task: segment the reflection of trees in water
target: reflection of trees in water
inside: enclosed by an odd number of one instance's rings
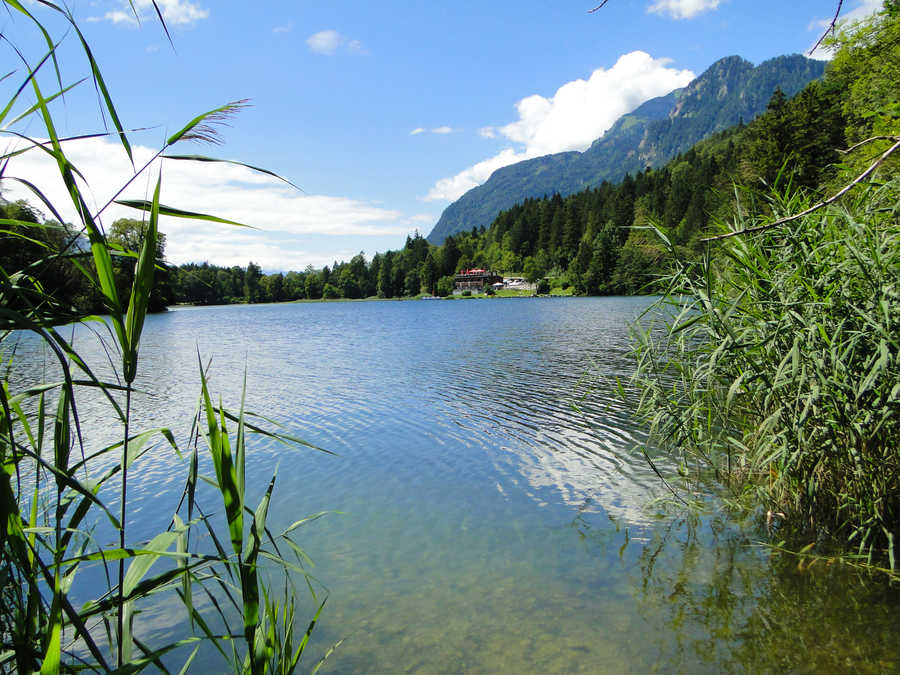
[[[654,630],[648,631],[645,649],[656,652],[659,667],[666,671],[785,672],[896,672],[900,666],[900,587],[844,567],[819,564],[803,570],[793,558],[753,548],[746,536],[721,516],[708,519],[690,516],[667,524],[645,545],[639,559],[640,578],[634,586],[639,608]]]

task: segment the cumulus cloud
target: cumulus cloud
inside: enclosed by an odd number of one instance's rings
[[[305,194],[279,181],[236,165],[164,160],[162,167],[162,202],[168,205],[217,216],[259,228],[255,230],[199,221],[162,217],[159,228],[167,234],[167,258],[174,263],[209,260],[218,264],[245,264],[250,258],[267,269],[302,269],[308,264],[320,266],[344,255],[334,247],[344,237],[402,236],[415,228],[417,220],[404,218],[401,213],[345,197]],[[67,152],[73,163],[89,179],[89,203],[96,208],[110,200],[132,169],[120,145],[106,139],[84,139],[67,143]],[[6,176],[23,178],[37,185],[57,207],[71,204],[54,163],[46,161],[46,154],[32,151],[15,157],[5,172]],[[123,199],[145,199],[152,193],[158,169],[155,165],[122,194]],[[27,199],[37,206],[37,200],[19,184],[10,180],[0,180],[0,188],[7,199]],[[113,204],[101,217],[107,228],[115,219],[123,217],[140,218],[141,212]],[[142,166],[154,154],[148,147],[134,145],[135,165]],[[60,210],[63,219],[76,222],[74,210]],[[358,242],[351,247],[349,258],[359,251]],[[323,250],[323,235],[327,235],[329,250]],[[319,244],[316,250],[309,249],[315,239]]]
[[[189,0],[157,0],[157,5],[168,25],[187,25],[209,17],[209,11]],[[102,20],[106,20],[116,24],[135,24],[139,21],[135,16],[135,10],[140,19],[157,16],[152,0],[134,0],[132,4],[122,2],[119,9],[107,12],[103,15]]]
[[[432,133],[440,135],[444,135],[449,134],[453,132],[452,128],[448,126],[441,126],[436,128],[432,129]]]
[[[425,198],[426,201],[446,200],[453,201],[457,199],[469,190],[485,182],[494,171],[505,166],[530,158],[527,152],[517,152],[511,148],[507,148],[491,158],[482,161],[468,168],[454,176],[438,180]]]
[[[644,52],[637,51],[621,56],[612,68],[595,70],[587,80],[580,79],[563,84],[550,99],[539,95],[528,96],[515,104],[519,119],[496,130],[515,145],[451,177],[438,180],[424,199],[429,200],[455,200],[465,192],[487,180],[493,172],[504,166],[543,155],[573,150],[583,151],[621,116],[651,98],[665,94],[690,82],[696,76],[690,71],[671,68],[667,59],[655,59]]]
[[[362,53],[364,51],[362,43],[358,40],[348,38],[337,31],[333,30],[324,30],[311,35],[306,41],[307,45],[312,52],[323,55],[330,56],[336,54],[338,50],[344,48],[350,51]]]
[[[491,139],[496,138],[496,130],[490,126],[480,128],[478,132],[480,136]]]
[[[660,14],[667,14],[675,19],[688,19],[704,12],[716,9],[720,5],[720,0],[657,0],[648,8],[648,12]]]
[[[417,127],[410,132],[410,135],[419,135],[423,133],[427,130],[421,127]]]

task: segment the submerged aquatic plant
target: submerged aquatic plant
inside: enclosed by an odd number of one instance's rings
[[[102,222],[108,204],[95,211],[88,204],[86,178],[67,154],[68,139],[58,135],[50,103],[77,85],[64,86],[57,48],[45,21],[16,0],[3,0],[6,9],[42,38],[47,51],[37,63],[30,63],[6,33],[3,37],[25,66],[18,86],[0,113],[0,133],[22,143],[0,155],[0,179],[20,183],[61,223],[61,206],[48,199],[42,187],[15,176],[15,158],[25,153],[44,153],[55,163],[77,217],[77,226],[44,225],[63,229],[67,236],[59,247],[35,239],[45,254],[20,269],[0,269],[0,347],[13,359],[16,331],[33,331],[53,356],[59,377],[31,387],[22,385],[5,372],[0,389],[0,671],[52,673],[77,670],[134,672],[150,665],[165,670],[163,656],[177,649],[185,650],[183,671],[189,667],[205,643],[217,650],[235,672],[294,671],[324,603],[316,600],[317,609],[299,643],[294,643],[295,598],[288,571],[303,573],[303,552],[290,537],[306,518],[276,535],[267,528],[266,517],[275,482],[274,475],[257,506],[248,503],[244,476],[248,436],[255,435],[297,446],[308,443],[249,422],[242,405],[235,414],[212,400],[203,366],[197,424],[188,447],[181,446],[170,428],[135,431],[132,402],[142,333],[154,280],[159,216],[164,215],[240,225],[217,217],[162,205],[163,172],[159,171],[151,199],[117,201],[145,214],[144,239],[140,251],[119,251],[107,238]],[[185,458],[185,487],[158,534],[145,542],[129,537],[129,481],[150,449],[162,443]],[[85,277],[101,298],[108,317],[81,317],[40,282],[37,270],[63,261]],[[138,639],[141,610],[149,598],[169,594],[184,607],[192,633],[163,644]],[[113,377],[101,377],[57,327],[74,319],[102,323],[114,340]],[[132,148],[92,51],[71,14],[63,5],[42,1],[37,9],[64,21],[65,30],[79,41],[89,69],[88,78],[99,92],[103,111],[112,121],[121,149],[133,164]],[[150,161],[125,178],[117,196],[156,160],[219,161],[205,156],[168,154],[172,146],[190,139],[210,140],[210,125],[238,109],[240,102],[202,113],[169,138]],[[78,405],[86,396],[101,397],[108,417],[99,424],[121,426],[121,440],[98,448]],[[116,288],[114,253],[136,258],[133,284],[125,296]],[[196,488],[202,479],[214,486],[224,508],[227,535],[214,511],[203,509]],[[263,558],[285,576],[284,596],[278,601],[260,567]],[[0,222],[0,235],[23,237],[21,227],[35,225],[4,217]],[[205,440],[216,476],[200,475],[199,438]],[[109,525],[118,533],[114,544],[94,537],[95,528]],[[12,118],[10,112],[30,91],[32,98],[24,113]],[[44,138],[15,131],[26,124],[39,125]],[[201,597],[214,615],[199,610],[193,598]],[[289,562],[279,547],[290,548],[297,561]],[[48,96],[41,88],[48,78],[55,86]],[[200,547],[201,539],[213,542],[209,549]]]

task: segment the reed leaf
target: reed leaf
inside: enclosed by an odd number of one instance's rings
[[[637,328],[634,350],[637,366],[634,382],[642,390],[638,411],[650,428],[653,439],[675,454],[707,465],[739,497],[752,493],[760,494],[766,508],[786,513],[785,526],[804,539],[814,531],[820,539],[857,546],[873,560],[880,556],[893,566],[900,507],[894,486],[900,477],[900,417],[893,393],[900,377],[898,291],[900,287],[900,222],[895,208],[900,182],[894,180],[871,188],[864,199],[809,214],[805,196],[774,194],[771,198],[773,215],[793,210],[807,215],[787,226],[728,240],[695,270],[678,265],[668,283],[669,293],[653,310],[664,316],[668,306],[684,307],[667,322],[660,340],[653,340],[650,327]],[[731,232],[758,225],[741,211]]]
[[[151,200],[121,200],[117,202],[149,213],[148,226],[140,252],[126,251],[108,241],[98,214],[89,211],[86,196],[89,182],[67,154],[67,142],[106,134],[59,136],[50,106],[88,78],[63,86],[57,61],[58,47],[33,11],[18,0],[4,0],[6,8],[26,16],[48,45],[38,61],[29,71],[12,97],[0,107],[0,132],[24,143],[0,155],[0,179],[20,183],[58,223],[66,220],[41,186],[12,174],[11,168],[26,153],[35,151],[52,159],[76,214],[78,231],[54,246],[18,228],[50,228],[14,218],[0,219],[0,231],[43,252],[17,270],[0,270],[0,342],[13,330],[30,330],[47,346],[61,373],[56,380],[18,390],[6,376],[0,381],[0,576],[11,602],[0,605],[0,668],[28,672],[92,671],[128,673],[151,667],[168,673],[163,657],[174,650],[184,649],[183,673],[195,663],[201,642],[209,642],[234,670],[266,671],[293,672],[301,651],[293,648],[295,598],[276,604],[258,570],[261,558],[284,573],[304,571],[284,560],[278,547],[281,538],[300,551],[288,534],[321,514],[299,521],[277,537],[265,527],[275,481],[273,476],[255,512],[245,506],[248,437],[258,435],[296,446],[304,442],[244,410],[244,395],[237,417],[213,401],[202,366],[199,416],[217,477],[211,480],[223,501],[232,551],[222,546],[218,519],[204,512],[197,487],[200,460],[196,442],[185,458],[169,428],[134,432],[132,403],[142,335],[155,273],[155,254],[160,215],[245,226],[216,216],[161,205],[161,174]],[[54,325],[72,320],[73,314],[55,304],[38,275],[42,265],[64,261],[100,293],[109,317],[81,316],[83,322],[99,321],[108,332],[122,360],[108,359],[115,375],[101,378]],[[139,475],[139,460],[159,444],[164,441],[185,464],[186,479],[178,509],[149,542],[126,547],[129,474]],[[163,644],[137,639],[143,601],[161,593],[177,595],[186,609],[193,635]],[[132,149],[92,50],[68,7],[46,0],[34,5],[63,17],[84,56],[104,114],[109,114],[119,140],[133,165]],[[221,162],[240,166],[291,183],[274,173],[249,164],[194,155],[164,155],[170,144],[184,140],[215,140],[215,126],[244,104],[239,101],[205,113],[174,134],[156,155],[179,161]],[[92,409],[104,405],[109,419],[99,423],[122,424],[121,441],[96,447],[93,433],[83,434],[78,400],[91,393]],[[214,631],[193,600],[198,591],[207,599],[211,616],[227,625],[240,613],[243,631]],[[127,257],[136,257],[134,282],[126,299],[116,287],[117,266]],[[44,96],[38,79],[52,61],[59,86]],[[121,476],[117,517],[104,488]],[[24,122],[43,125],[39,139],[9,128]],[[107,523],[119,532],[119,546],[105,544]],[[20,114],[10,117],[28,90],[34,95]],[[125,180],[117,195],[149,168],[150,162]],[[89,254],[71,248],[84,235],[90,243]],[[105,641],[118,663],[111,667],[99,644]],[[109,463],[110,453],[120,453],[119,463]],[[95,567],[96,574],[79,574],[87,566]],[[168,35],[158,3],[153,6]],[[187,520],[177,511],[186,505]]]
[[[249,225],[207,214],[179,209],[160,204],[156,204],[158,215],[180,218],[201,220],[247,228],[256,229]],[[116,200],[115,203],[124,206],[147,212],[151,212],[154,207],[152,201],[142,200]]]
[[[139,342],[153,286],[159,214],[159,200],[162,178],[159,174],[151,204],[150,217],[145,233],[139,259],[137,263],[125,323],[127,345],[123,345],[124,355],[123,373],[126,382],[130,384],[136,375]]]
[[[303,190],[286,178],[272,171],[240,161],[216,158],[200,155],[193,154],[189,155],[179,155],[165,154],[161,156],[165,159],[209,163],[207,162],[229,164],[245,168],[255,172],[265,174],[285,183],[298,190]]]

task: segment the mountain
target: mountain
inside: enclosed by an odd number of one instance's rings
[[[441,244],[448,235],[482,226],[488,227],[499,212],[530,198],[559,193],[564,196],[597,186],[604,181],[617,182],[629,173],[661,165],[709,135],[753,118],[764,111],[777,86],[790,98],[811,81],[823,76],[825,63],[797,55],[771,58],[757,66],[737,56],[729,56],[718,61],[685,87],[646,102],[631,112],[619,118],[607,132],[583,152],[570,151],[535,158],[497,169],[484,184],[470,190],[445,210],[427,239],[432,244]]]

